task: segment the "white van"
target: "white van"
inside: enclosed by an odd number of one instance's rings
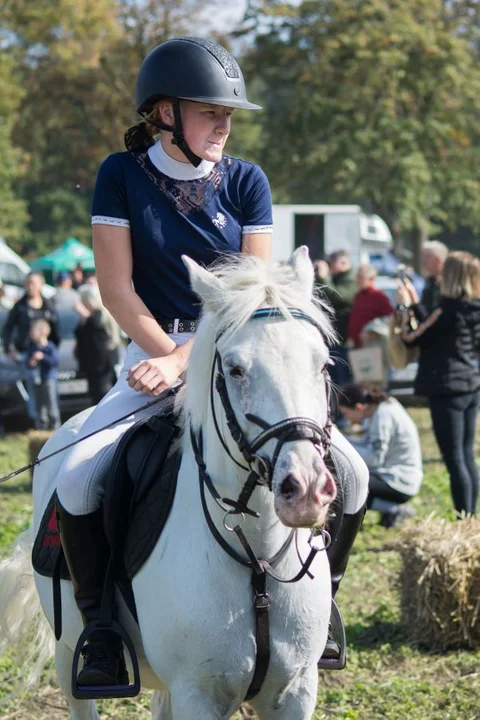
[[[25,277],[31,270],[30,266],[16,253],[6,245],[4,239],[0,236],[0,278],[3,283],[7,300],[12,304],[18,300],[24,293],[24,285]],[[43,293],[46,298],[53,296],[56,289],[49,285],[45,285],[43,289]]]

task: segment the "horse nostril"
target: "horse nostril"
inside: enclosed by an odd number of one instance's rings
[[[289,474],[283,481],[280,488],[280,492],[285,500],[291,500],[297,493],[299,485],[297,481],[293,476]]]

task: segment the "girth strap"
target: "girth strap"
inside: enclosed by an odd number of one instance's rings
[[[268,671],[270,656],[270,640],[269,621],[270,599],[266,589],[266,573],[257,574],[253,571],[251,581],[254,594],[255,624],[256,648],[256,656],[254,672],[251,682],[245,697],[246,702],[258,694],[262,686]]]

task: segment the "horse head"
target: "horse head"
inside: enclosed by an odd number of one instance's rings
[[[248,502],[256,486],[265,485],[273,492],[275,511],[281,522],[288,527],[316,527],[325,524],[329,508],[336,495],[336,485],[326,464],[331,424],[329,414],[328,342],[334,338],[327,307],[313,294],[314,276],[307,248],[299,248],[286,263],[269,265],[251,256],[241,256],[208,271],[187,258],[183,258],[189,270],[192,287],[202,300],[203,312],[189,364],[188,387],[185,409],[194,433],[213,423],[224,450],[237,465],[243,468],[243,487],[236,502],[237,511],[248,511]]]

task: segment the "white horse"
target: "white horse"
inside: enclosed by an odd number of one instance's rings
[[[230,718],[241,706],[253,677],[256,654],[255,629],[250,570],[230,557],[209,529],[200,498],[199,471],[192,449],[190,430],[197,439],[201,430],[206,468],[221,497],[238,498],[248,476],[244,458],[227,425],[224,408],[216,388],[210,397],[210,378],[222,368],[227,395],[242,433],[251,448],[266,428],[275,428],[257,451],[268,462],[273,461],[270,489],[264,485],[256,488],[248,504],[260,517],[234,515],[227,517],[207,492],[208,508],[218,533],[241,557],[247,557],[236,535],[226,528],[240,523],[257,558],[271,558],[286,542],[292,528],[297,528],[297,542],[290,545],[274,570],[285,579],[296,575],[310,551],[311,528],[323,525],[337,490],[325,465],[320,440],[310,441],[297,432],[281,441],[277,424],[292,418],[304,418],[310,427],[329,428],[326,365],[329,357],[326,341],[333,337],[326,309],[313,298],[313,272],[306,248],[300,248],[287,263],[270,266],[252,257],[242,257],[214,271],[207,271],[186,258],[193,288],[203,301],[203,315],[192,350],[183,402],[182,458],[175,500],[167,523],[157,545],[132,582],[138,613],[138,626],[120,599],[120,620],[134,642],[139,656],[142,686],[154,689],[152,716],[155,720],[217,720]],[[331,605],[330,575],[326,552],[318,551],[309,573],[291,585],[268,578],[267,584],[271,602],[269,669],[259,693],[249,702],[263,720],[308,720],[314,713],[317,695],[317,662],[325,646]],[[72,656],[83,625],[69,583],[62,580],[63,634],[55,649],[58,681],[70,704],[71,720],[99,720],[94,701],[74,699],[71,692]],[[0,597],[0,634],[3,619],[11,631],[24,630],[37,608],[30,598],[27,604],[30,541],[22,546],[20,541],[14,561],[3,561]],[[34,477],[34,534],[53,491],[62,454],[39,465]],[[86,413],[65,424],[41,451],[44,456],[72,441]],[[53,626],[52,588],[50,579],[34,574],[42,610]],[[265,307],[279,309],[276,315],[265,313],[251,320],[253,313]],[[18,575],[24,576],[24,582],[15,585]]]

